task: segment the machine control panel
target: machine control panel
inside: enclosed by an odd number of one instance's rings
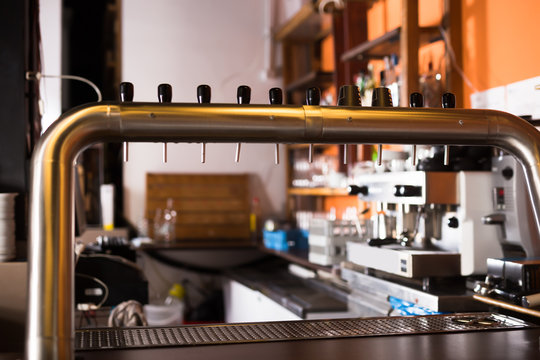
[[[506,208],[505,195],[505,188],[503,187],[494,187],[493,190],[493,197],[494,209],[499,210],[505,210]]]
[[[518,245],[522,247],[527,255],[533,254],[537,251],[540,240],[540,235],[535,227],[535,220],[533,214],[532,205],[527,191],[519,191],[526,188],[525,177],[523,173],[521,165],[510,155],[493,158],[492,163],[493,180],[492,195],[492,212],[484,215],[482,219],[484,224],[495,225],[499,226],[498,235],[500,240],[506,243]]]
[[[378,201],[390,203],[415,205],[432,204],[442,204],[455,205],[459,204],[458,196],[457,177],[457,172],[437,172],[408,171],[404,172],[391,172],[375,174],[369,174],[358,177],[354,185],[349,186],[349,193],[358,195],[361,200],[366,201]]]
[[[394,195],[397,197],[418,197],[422,196],[422,186],[404,185],[396,185],[394,188]]]

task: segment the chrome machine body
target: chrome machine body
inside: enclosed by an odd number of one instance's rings
[[[63,115],[43,136],[33,154],[30,209],[29,295],[26,347],[26,357],[32,359],[66,359],[74,357],[73,285],[74,277],[73,234],[73,162],[78,153],[89,145],[99,142],[207,142],[308,143],[365,143],[490,145],[499,147],[513,154],[521,161],[538,226],[540,210],[540,135],[536,129],[513,115],[495,111],[447,109],[371,108],[346,107],[234,105],[212,104],[100,103],[77,108]],[[540,243],[531,243],[529,247],[533,255],[540,255]]]
[[[492,171],[429,172],[418,171],[370,174],[359,177],[356,186],[360,191],[359,198],[364,201],[375,201],[379,210],[372,218],[367,234],[376,237],[374,241],[348,243],[348,260],[356,264],[406,277],[459,276],[487,274],[487,259],[513,256],[517,254],[536,255],[535,244],[540,243],[540,235],[536,228],[531,202],[522,190],[526,185],[521,167],[511,155],[494,158]],[[377,237],[381,240],[395,240],[395,244],[377,245]]]
[[[536,244],[540,243],[540,234],[534,226],[534,222],[533,207],[527,195],[522,189],[526,187],[526,183],[522,168],[519,163],[513,156],[505,155],[493,159],[492,164],[492,171],[491,206],[490,212],[482,218],[483,223],[487,225],[495,225],[497,233],[496,237],[503,247],[521,246],[528,256],[537,255],[532,244]]]

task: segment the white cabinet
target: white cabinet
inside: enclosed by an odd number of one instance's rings
[[[225,307],[225,320],[227,323],[250,322],[277,321],[300,320],[302,319],[295,314],[258,291],[252,289],[232,279],[224,279],[223,287]]]

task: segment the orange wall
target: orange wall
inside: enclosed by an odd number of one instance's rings
[[[540,0],[521,0],[509,2],[504,0],[462,0],[463,52],[463,65],[464,71],[476,88],[480,91],[534,77],[540,75],[540,24]],[[465,106],[470,106],[469,96],[473,91],[465,86]]]
[[[401,25],[401,8],[402,0],[382,0],[373,4],[368,11],[368,39],[371,40],[383,35],[386,32],[393,30]],[[419,69],[420,73],[427,73],[429,61],[433,63],[434,69],[444,73],[444,44],[441,42],[437,42],[419,49]],[[443,12],[443,1],[423,0],[419,0],[419,26],[436,26],[440,23]],[[378,81],[378,73],[385,68],[383,61],[372,60],[374,71]]]
[[[476,91],[482,91],[540,75],[540,26],[540,0],[519,0],[511,2],[504,0],[462,0],[462,31],[463,69]],[[373,39],[401,25],[401,0],[382,0],[373,4],[368,13],[368,38]],[[419,26],[438,25],[443,11],[443,0],[419,0]],[[444,50],[443,43],[435,43],[419,50],[420,73],[425,72],[429,61],[433,61],[436,68],[439,63],[443,69],[444,65],[441,60]],[[470,107],[470,95],[475,91],[464,84],[464,107]],[[382,64],[378,63],[376,69],[382,68]]]

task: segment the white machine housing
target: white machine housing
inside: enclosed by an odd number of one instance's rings
[[[535,225],[534,214],[530,198],[528,193],[522,167],[516,159],[510,155],[497,157],[492,160],[492,167],[493,179],[491,197],[492,195],[492,206],[490,213],[486,214],[483,220],[487,224],[493,225],[497,230],[497,237],[501,243],[521,246],[528,257],[537,256],[540,251],[540,236]],[[497,222],[497,217],[503,222]]]

